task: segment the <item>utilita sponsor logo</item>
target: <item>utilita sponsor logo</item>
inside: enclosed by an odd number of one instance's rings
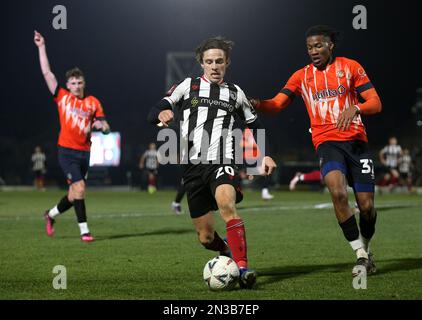
[[[332,98],[345,93],[346,92],[346,88],[342,85],[341,85],[336,89],[326,89],[319,91],[314,94],[313,95],[313,99],[314,101],[318,101],[322,99]]]

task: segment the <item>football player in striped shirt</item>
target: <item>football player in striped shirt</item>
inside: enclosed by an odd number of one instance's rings
[[[403,153],[401,146],[398,143],[397,138],[393,136],[389,138],[389,142],[379,153],[379,158],[381,163],[384,167],[385,173],[382,180],[379,185],[382,187],[386,186],[390,189],[398,185],[399,180],[400,176],[398,168],[399,164],[399,160]]]
[[[337,57],[333,54],[340,33],[327,26],[320,25],[309,28],[306,34],[306,44],[311,63],[296,71],[290,78],[287,83],[275,97],[267,100],[250,99],[257,111],[275,113],[287,107],[296,96],[301,96],[306,106],[311,124],[312,140],[320,160],[320,168],[324,181],[330,192],[336,217],[345,237],[355,252],[357,257],[356,266],[364,266],[368,274],[376,271],[372,256],[369,250],[369,241],[374,235],[376,218],[377,214],[374,205],[374,163],[366,141],[368,141],[361,115],[367,116],[380,112],[382,107],[380,99],[365,70],[357,61],[343,57]],[[360,211],[359,228],[352,210],[348,204],[347,182],[353,188],[356,200]],[[352,275],[356,276],[358,268],[353,268]],[[359,95],[364,101],[359,102]]]
[[[197,78],[187,78],[178,85],[149,112],[149,122],[156,124],[161,123],[166,127],[173,121],[175,112],[180,113],[181,143],[181,163],[184,169],[183,180],[186,190],[190,214],[201,244],[207,249],[219,252],[226,255],[230,254],[240,268],[240,287],[245,288],[252,288],[256,281],[257,273],[248,267],[247,247],[244,222],[237,212],[235,204],[241,201],[243,196],[240,186],[239,171],[234,158],[233,127],[236,116],[243,120],[246,126],[256,133],[258,129],[263,129],[249,101],[238,85],[224,82],[224,77],[230,62],[230,53],[233,43],[220,37],[206,39],[196,50],[196,57],[204,71],[202,76]],[[226,222],[227,242],[222,239],[215,230],[214,213],[218,209],[222,218]],[[276,165],[271,157],[263,156],[262,168],[266,175],[272,174]],[[265,148],[264,156],[268,153],[268,148]]]

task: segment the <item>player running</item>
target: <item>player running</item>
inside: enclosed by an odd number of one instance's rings
[[[87,177],[91,142],[90,135],[92,129],[100,130],[104,133],[109,133],[110,128],[106,120],[101,104],[98,99],[90,95],[85,95],[85,79],[81,70],[77,68],[69,70],[66,74],[66,89],[59,86],[55,76],[51,70],[46,51],[45,40],[41,34],[35,31],[34,42],[38,48],[41,70],[49,90],[53,96],[58,108],[61,129],[58,141],[58,160],[69,185],[68,194],[63,197],[55,207],[45,212],[46,230],[48,236],[53,236],[55,217],[74,206],[80,231],[82,241],[87,242],[94,241],[87,224],[85,201],[85,181]]]
[[[334,51],[338,38],[339,33],[327,26],[318,25],[310,28],[306,34],[306,42],[308,53],[312,63],[297,71],[291,76],[287,83],[275,97],[268,100],[251,99],[252,103],[258,111],[275,113],[280,111],[288,106],[295,96],[301,95],[307,109],[311,123],[312,135],[312,140],[320,160],[320,167],[324,181],[330,192],[336,216],[344,235],[357,255],[356,265],[365,267],[368,274],[375,271],[375,266],[369,250],[369,243],[374,234],[377,214],[374,205],[374,167],[372,158],[368,148],[366,131],[360,115],[370,115],[380,112],[382,107],[380,99],[362,66],[356,61],[348,58],[335,56]],[[360,212],[359,227],[348,203],[347,182],[353,188]],[[364,101],[360,103],[358,99],[359,94]]]
[[[220,37],[207,39],[196,49],[196,57],[204,72],[202,76],[197,78],[187,78],[173,89],[171,95],[161,100],[157,106],[150,111],[149,121],[155,124],[162,123],[165,127],[173,120],[175,111],[179,109],[181,117],[181,163],[184,168],[183,181],[186,188],[189,210],[201,244],[207,249],[227,254],[230,249],[233,259],[240,268],[240,285],[244,288],[250,288],[255,284],[257,273],[248,268],[247,247],[244,222],[237,212],[235,204],[241,201],[243,197],[240,187],[240,181],[237,167],[234,163],[232,131],[235,116],[239,115],[250,129],[258,129],[262,128],[250,103],[243,92],[237,85],[225,82],[224,77],[230,62],[230,54],[233,43]],[[226,224],[227,238],[227,243],[216,233],[213,211],[218,209]],[[267,156],[263,158],[264,174],[271,174],[276,166],[275,162]]]

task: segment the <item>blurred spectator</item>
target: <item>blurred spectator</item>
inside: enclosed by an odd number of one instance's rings
[[[402,155],[399,159],[399,165],[400,181],[400,185],[405,186],[407,186],[409,192],[411,192],[413,188],[412,181],[412,170],[413,168],[412,159],[410,155],[410,151],[409,150],[405,148]]]
[[[389,144],[382,149],[379,154],[379,158],[381,163],[384,167],[384,174],[379,184],[380,187],[388,187],[390,189],[398,185],[400,175],[398,170],[399,160],[403,153],[401,147],[398,143],[397,138],[393,136],[389,140]]]
[[[40,146],[36,146],[32,155],[31,160],[33,164],[32,168],[33,174],[34,172],[35,178],[34,183],[36,188],[41,191],[45,191],[44,184],[44,178],[46,171],[46,164],[45,166],[46,157],[44,153],[42,151]]]
[[[156,183],[158,171],[159,162],[158,161],[158,156],[156,147],[156,143],[150,143],[148,148],[141,157],[139,163],[139,167],[144,173],[147,177],[148,181],[148,191],[151,195],[156,192]]]

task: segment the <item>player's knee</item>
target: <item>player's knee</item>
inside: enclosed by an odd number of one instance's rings
[[[348,196],[346,191],[341,188],[336,188],[332,190],[331,189],[331,194],[332,198],[335,203],[335,204],[342,205],[348,204]]]
[[[361,214],[365,216],[371,216],[372,213],[374,208],[374,204],[373,200],[369,198],[370,199],[367,199],[359,200],[359,209]]]
[[[206,248],[213,242],[214,238],[214,233],[210,231],[206,230],[201,230],[203,231],[198,231],[198,238],[200,243]]]
[[[85,194],[85,184],[83,180],[82,181],[74,182],[76,183],[72,184],[72,188],[73,196],[76,198],[83,198]]]

